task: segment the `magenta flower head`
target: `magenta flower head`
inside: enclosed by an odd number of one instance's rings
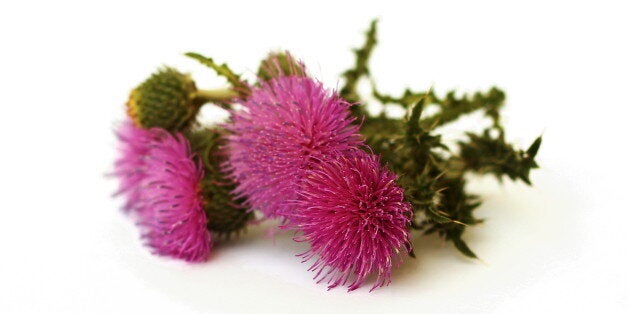
[[[131,214],[141,228],[146,244],[153,248],[154,253],[182,259],[193,262],[204,260],[208,257],[211,245],[211,238],[207,226],[207,220],[203,207],[203,198],[200,192],[200,183],[203,176],[203,169],[191,153],[188,141],[180,134],[172,135],[163,129],[154,127],[149,129],[138,127],[131,121],[125,121],[117,132],[121,154],[115,163],[114,175],[120,179],[119,193],[126,197],[125,209],[132,210]]]
[[[359,149],[350,154],[340,155],[333,159],[317,164],[308,174],[299,193],[294,213],[289,219],[289,227],[298,230],[294,240],[309,242],[312,248],[300,255],[304,261],[317,258],[310,269],[316,272],[315,278],[320,282],[327,279],[330,289],[351,282],[347,290],[351,291],[359,288],[370,274],[376,274],[376,281],[371,290],[389,284],[393,265],[401,262],[399,255],[400,251],[410,251],[409,226],[413,213],[410,204],[404,201],[404,191],[395,183],[396,175],[380,165],[380,159]]]
[[[189,142],[179,133],[173,135],[162,129],[159,139],[151,143],[148,157],[145,161],[146,172],[142,194],[146,208],[139,213],[138,222],[142,230],[143,237],[148,245],[153,248],[154,253],[186,260],[190,262],[197,262],[206,260],[209,255],[211,246],[211,237],[207,227],[207,218],[203,208],[204,202],[201,190],[201,181],[204,175],[203,168],[199,161],[192,155]]]
[[[146,167],[145,163],[150,150],[151,144],[158,139],[161,133],[158,129],[146,129],[138,127],[130,120],[126,120],[120,127],[116,133],[119,141],[119,149],[120,155],[115,162],[113,175],[117,176],[120,182],[120,186],[117,193],[123,195],[126,199],[124,207],[127,210],[140,210],[142,206],[141,190],[141,186],[146,176]]]
[[[295,206],[286,200],[295,200],[303,175],[315,162],[338,152],[359,146],[362,142],[358,130],[358,126],[351,123],[356,119],[351,117],[349,109],[351,105],[339,97],[336,93],[326,90],[321,83],[306,76],[294,76],[280,75],[269,80],[260,82],[260,86],[252,88],[249,96],[241,104],[244,110],[233,110],[231,123],[224,126],[232,132],[228,137],[227,149],[229,156],[224,169],[238,185],[235,191],[236,195],[246,197],[250,206],[261,211],[266,217],[280,217],[289,215]]]

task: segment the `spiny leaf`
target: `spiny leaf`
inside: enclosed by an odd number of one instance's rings
[[[476,92],[472,95],[464,95],[458,98],[455,95],[455,91],[449,91],[444,98],[438,97],[431,89],[427,91],[413,91],[407,88],[401,97],[396,97],[380,92],[376,87],[374,82],[371,82],[372,90],[372,96],[383,104],[397,104],[409,109],[414,104],[422,99],[425,99],[424,106],[431,105],[435,105],[439,107],[439,113],[430,117],[426,117],[421,121],[421,125],[426,128],[434,128],[454,121],[464,115],[479,110],[484,110],[487,116],[493,120],[493,126],[501,130],[499,110],[503,105],[505,100],[505,96],[504,92],[494,86],[488,92]]]
[[[415,92],[409,89],[406,89],[403,95],[399,97],[396,97],[380,92],[377,88],[374,82],[371,82],[372,96],[383,104],[398,104],[402,106],[407,108],[414,104],[422,98],[434,99],[435,95],[431,89],[426,92]]]
[[[413,205],[414,210],[424,212],[425,215],[429,220],[440,224],[452,222],[452,219],[444,212],[440,210],[442,205],[441,199],[442,197],[441,190],[436,188],[441,177],[441,176],[432,177],[433,171],[428,167],[426,167],[421,174],[415,177],[415,179],[409,182],[403,179],[402,183],[410,187],[405,190],[408,201]]]
[[[453,238],[451,239],[454,245],[461,253],[470,258],[477,258],[477,256],[468,246],[465,241],[464,242],[461,238],[457,237],[458,238]]]
[[[441,213],[437,211],[436,211],[434,206],[428,206],[427,209],[426,214],[427,218],[436,223],[441,224],[454,222],[449,218],[445,216]]]
[[[225,77],[230,84],[239,92],[248,92],[248,87],[246,83],[239,78],[241,77],[231,70],[225,62],[221,65],[217,64],[212,58],[206,57],[200,54],[192,52],[185,53],[185,55],[200,62],[202,64],[212,69],[219,75]]]
[[[340,95],[349,102],[356,103],[360,101],[360,97],[357,92],[357,84],[362,77],[369,75],[368,62],[375,46],[377,42],[377,20],[373,20],[366,34],[366,39],[364,45],[358,49],[353,49],[356,57],[354,67],[344,72],[343,76],[345,79],[344,85],[340,90]],[[352,110],[357,111],[353,113],[361,115],[365,113],[361,106],[353,106]]]
[[[528,151],[516,150],[511,144],[506,143],[503,131],[499,133],[498,137],[491,136],[491,130],[487,129],[480,135],[467,132],[468,142],[459,142],[460,150],[460,158],[463,162],[465,168],[461,171],[470,170],[481,174],[486,173],[490,173],[494,175],[499,179],[506,176],[513,180],[519,179],[531,186],[529,178],[530,170],[539,167],[534,159],[540,147],[542,141],[541,137],[537,138],[527,150]]]
[[[407,134],[412,135],[418,134],[422,131],[419,125],[419,121],[424,107],[425,101],[425,97],[422,97],[415,106],[410,109],[410,115],[406,124],[407,128]]]
[[[440,108],[440,112],[434,116],[423,119],[420,123],[424,126],[440,126],[454,121],[463,115],[479,110],[483,110],[492,118],[498,121],[499,117],[499,109],[503,106],[505,99],[505,93],[496,87],[492,87],[488,92],[483,93],[477,92],[470,96],[466,94],[459,98],[455,98],[455,91],[449,91],[444,98],[438,98],[433,93],[429,94],[429,104],[435,104]]]
[[[527,150],[526,153],[530,158],[534,158],[536,155],[541,145],[542,141],[542,136],[539,136]]]

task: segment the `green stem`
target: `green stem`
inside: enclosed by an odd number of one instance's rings
[[[204,104],[209,102],[218,104],[222,107],[226,109],[230,109],[231,107],[230,103],[237,97],[240,95],[231,89],[223,88],[224,89],[202,90],[197,90],[194,96],[195,102],[200,106]]]

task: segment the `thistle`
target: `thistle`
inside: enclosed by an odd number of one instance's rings
[[[161,69],[155,73],[131,92],[127,105],[128,114],[137,125],[145,128],[156,127],[160,127],[169,131],[182,129],[191,123],[199,108],[199,103],[195,101],[194,97],[197,90],[195,85],[191,78],[187,75],[183,74],[172,68],[166,68]]]
[[[305,173],[317,160],[321,160],[337,152],[358,147],[362,142],[358,133],[358,127],[351,123],[356,119],[351,117],[349,109],[350,105],[336,94],[325,89],[322,84],[308,77],[290,76],[280,76],[269,81],[260,83],[259,87],[252,88],[251,94],[241,103],[245,110],[231,110],[231,121],[224,126],[230,132],[226,149],[230,153],[223,168],[237,184],[234,195],[247,198],[246,204],[260,211],[267,217],[289,216],[295,206],[285,200],[295,200]]]
[[[205,177],[205,170],[212,170],[192,153],[188,140],[178,131],[183,129],[188,134],[200,106],[207,102],[225,105],[238,94],[229,90],[221,89],[207,91],[197,90],[191,78],[169,67],[160,70],[131,92],[127,105],[129,120],[122,125],[118,132],[121,156],[116,160],[114,174],[121,180],[119,193],[126,197],[125,208],[132,211],[132,216],[140,226],[146,244],[152,248],[154,253],[197,262],[207,258],[211,247],[211,230],[218,236],[230,235],[242,229],[252,217],[252,213],[239,208],[236,212],[221,181],[215,180],[215,172],[209,171]],[[195,147],[206,156],[205,147]]]
[[[159,127],[171,131],[178,131],[183,130],[190,126],[194,121],[200,106],[208,102],[214,102],[220,104],[226,104],[238,94],[228,89],[204,90],[198,90],[194,82],[189,75],[184,74],[170,67],[166,67],[153,74],[131,92],[127,104],[127,112],[136,125],[144,128]]]
[[[242,231],[255,217],[254,211],[260,211],[265,218],[279,218],[282,226],[295,232],[294,240],[308,243],[311,247],[299,256],[305,261],[314,260],[310,268],[319,282],[326,281],[329,289],[347,284],[349,291],[359,288],[370,278],[375,279],[371,290],[390,284],[393,267],[401,263],[405,254],[415,258],[409,232],[415,230],[424,234],[436,233],[468,257],[478,257],[462,238],[466,229],[483,221],[474,215],[474,210],[482,204],[479,196],[467,193],[467,173],[486,174],[531,184],[530,172],[539,167],[536,158],[542,141],[540,136],[525,151],[509,143],[499,113],[505,102],[505,93],[498,88],[457,96],[454,90],[441,95],[431,90],[407,90],[400,95],[390,95],[378,89],[369,70],[369,60],[377,41],[377,21],[372,21],[363,47],[355,50],[355,65],[343,73],[344,81],[339,93],[330,90],[309,76],[304,65],[286,52],[271,52],[260,64],[257,83],[250,84],[228,66],[196,53],[186,54],[224,77],[231,87],[207,91],[198,90],[191,77],[171,68],[162,69],[132,91],[127,106],[129,118],[118,131],[121,156],[116,160],[114,174],[120,178],[120,193],[126,198],[125,207],[137,221],[146,243],[156,253],[195,262],[207,260],[214,240],[228,240]],[[441,140],[442,127],[472,112],[482,112],[491,125],[479,133],[469,132],[451,148]],[[199,128],[195,120],[200,107],[208,102],[226,108],[232,116],[225,124]],[[386,107],[392,103],[406,110],[405,119],[389,117],[384,109],[380,115],[370,115],[365,109],[366,101],[376,100]],[[364,95],[357,87],[364,79],[371,82],[370,95]],[[436,108],[435,115],[423,114],[427,105]]]
[[[119,142],[119,151],[120,155],[115,162],[113,175],[119,178],[120,182],[120,186],[117,194],[123,195],[126,199],[124,207],[127,210],[141,210],[143,206],[142,191],[142,185],[147,175],[146,160],[150,152],[152,143],[160,137],[161,133],[156,129],[145,129],[137,127],[133,122],[126,120],[116,132]]]
[[[370,274],[375,274],[377,278],[371,290],[389,284],[393,265],[400,262],[399,252],[410,252],[409,227],[412,216],[411,205],[404,200],[404,192],[396,183],[396,175],[380,165],[380,159],[359,149],[316,164],[303,181],[297,200],[295,200],[296,210],[290,217],[290,225],[299,234],[294,240],[309,242],[312,248],[301,255],[304,260],[317,259],[310,269],[315,271],[319,282],[327,280],[330,288],[349,283],[348,291],[354,290],[361,286]]]
[[[204,200],[201,190],[201,181],[204,175],[203,169],[199,160],[193,156],[188,141],[180,134],[172,135],[163,130],[159,140],[152,142],[150,146],[150,152],[145,162],[146,170],[145,184],[142,193],[146,208],[138,215],[138,223],[142,231],[142,236],[156,254],[169,256],[193,262],[203,261],[209,256],[211,245],[211,236],[207,228],[207,218],[203,210]]]
[[[412,213],[409,205],[403,201],[403,191],[394,183],[395,175],[380,166],[378,159],[361,151],[362,142],[357,133],[358,129],[349,118],[349,104],[334,94],[330,94],[318,83],[306,76],[291,75],[283,72],[280,58],[272,55],[263,66],[275,68],[274,76],[253,89],[244,104],[245,110],[232,112],[232,123],[226,126],[231,132],[227,146],[229,157],[226,167],[238,185],[235,192],[247,197],[252,207],[259,209],[268,217],[280,217],[287,222],[287,226],[303,234],[295,240],[309,242],[312,249],[303,255],[305,260],[318,257],[312,268],[322,280],[329,279],[330,288],[344,284],[352,277],[349,291],[358,288],[371,273],[377,273],[377,281],[373,288],[388,284],[393,261],[401,249],[409,251],[408,229]],[[296,68],[296,64],[287,53],[284,61],[290,62],[290,68]],[[325,275],[320,273],[329,268]]]

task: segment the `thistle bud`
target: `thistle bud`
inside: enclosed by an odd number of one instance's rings
[[[258,71],[258,77],[262,80],[266,81],[281,76],[307,76],[304,65],[297,61],[287,52],[271,52],[260,64]]]
[[[253,212],[249,210],[243,203],[244,199],[235,197],[233,191],[236,185],[224,175],[220,170],[220,166],[223,158],[221,155],[220,149],[222,138],[218,131],[214,129],[205,129],[200,131],[190,132],[187,136],[191,143],[193,151],[200,156],[205,170],[205,176],[202,181],[201,186],[201,192],[205,199],[204,210],[208,219],[207,227],[214,234],[228,238],[232,235],[238,233],[243,230],[254,217]]]
[[[132,91],[127,104],[127,112],[136,125],[146,128],[159,127],[171,131],[181,130],[190,124],[198,112],[199,104],[195,102],[195,95],[197,91],[194,81],[187,75],[183,74],[172,68],[167,67],[159,70]]]
[[[231,193],[235,186],[224,182],[215,181],[211,180],[204,180],[202,186],[201,190],[207,201],[204,206],[205,213],[208,218],[207,228],[214,234],[228,238],[233,234],[237,234],[243,230],[254,217],[253,212],[249,210],[233,197]]]

